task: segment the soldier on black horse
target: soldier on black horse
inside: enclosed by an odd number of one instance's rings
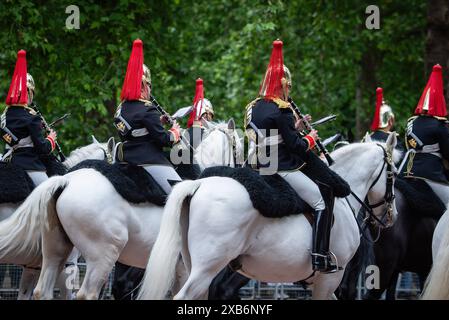
[[[445,173],[445,165],[449,159],[449,131],[446,106],[443,89],[442,67],[439,65],[435,65],[431,75],[417,106],[414,113],[415,115],[408,120],[405,138],[408,151],[401,165],[401,172],[404,178],[415,179],[424,179],[427,183],[443,202],[447,206],[449,199],[449,180]]]

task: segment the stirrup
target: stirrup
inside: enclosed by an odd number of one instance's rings
[[[317,271],[324,274],[334,273],[338,271],[342,270],[342,268],[335,264],[333,264],[331,256],[331,255],[336,256],[331,253],[329,253],[326,255],[321,254],[317,253],[311,253],[312,257],[312,267],[314,271]],[[322,258],[321,262],[323,263],[314,263],[314,257]]]

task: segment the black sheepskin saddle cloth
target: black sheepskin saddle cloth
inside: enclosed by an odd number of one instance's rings
[[[24,169],[15,165],[10,163],[0,162],[0,204],[5,203],[19,203],[25,200],[35,187],[33,182]]]
[[[33,182],[24,169],[13,164],[4,162],[0,162],[0,204],[5,203],[19,203],[25,200],[35,187]],[[53,155],[39,157],[40,159],[46,167],[47,176],[64,175],[67,171],[64,165],[56,159]]]
[[[167,195],[157,183],[142,167],[133,165],[113,164],[112,165],[102,160],[86,160],[72,168],[69,172],[87,168],[94,169],[99,172],[109,180],[119,194],[126,200],[132,203],[140,203],[149,202],[162,207],[165,203]]]
[[[200,176],[202,178],[217,176],[232,178],[244,186],[249,195],[253,205],[264,217],[273,218],[279,218],[291,215],[312,211],[309,205],[301,199],[295,191],[282,177],[277,174],[271,175],[260,175],[255,171],[247,167],[241,168],[220,167],[206,168]],[[329,172],[315,175],[321,177],[319,181],[328,185],[334,190],[334,194],[339,197],[347,196],[350,192],[349,185],[340,177],[323,163],[324,167],[320,170],[325,170]],[[315,177],[309,176],[315,170],[320,168],[319,163],[315,167],[311,167],[308,173],[309,177],[316,181]]]
[[[409,210],[410,215],[418,217],[430,217],[438,220],[446,210],[446,206],[425,181],[421,179],[403,178],[397,178],[395,181],[395,188],[404,196]]]

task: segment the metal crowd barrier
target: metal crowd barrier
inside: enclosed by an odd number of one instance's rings
[[[287,299],[300,300],[306,300],[311,299],[311,291],[299,285],[291,283],[267,283],[251,280],[247,285],[240,289],[240,295],[243,300],[283,300]],[[22,268],[12,265],[0,264],[0,300],[15,300],[17,297]],[[396,291],[396,297],[399,299],[417,299],[419,295],[419,280],[417,275],[413,273],[403,273],[399,275]],[[109,276],[105,287],[103,290],[102,299],[108,300],[113,299],[112,293],[113,271]],[[357,298],[361,299],[367,290],[363,287],[364,280],[360,276],[357,287]],[[86,271],[86,267],[85,263],[79,263],[79,283],[81,283]],[[59,290],[55,289],[55,298],[58,298]]]

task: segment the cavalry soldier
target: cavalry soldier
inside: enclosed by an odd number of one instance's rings
[[[203,80],[200,78],[196,80],[196,86],[195,95],[193,103],[193,109],[190,115],[187,125],[188,129],[187,130],[190,146],[193,148],[189,148],[190,156],[190,164],[192,164],[194,159],[193,150],[197,150],[196,149],[202,141],[204,130],[208,128],[209,124],[214,118],[214,111],[211,103],[208,99],[204,98],[204,89]]]
[[[265,171],[269,174],[276,172],[288,182],[303,200],[309,204],[314,210],[312,261],[313,270],[328,273],[337,271],[337,267],[332,261],[329,246],[332,212],[331,203],[334,198],[324,200],[319,188],[314,182],[300,170],[306,165],[307,155],[315,146],[318,135],[316,130],[312,130],[308,135],[300,136],[298,129],[303,126],[289,102],[289,91],[291,87],[291,76],[289,70],[284,66],[282,49],[283,45],[282,41],[277,40],[273,42],[273,48],[269,64],[259,92],[260,97],[249,104],[246,110],[245,126],[250,145],[249,158],[249,163],[263,175]],[[266,146],[266,157],[260,155]]]
[[[1,132],[3,140],[6,142],[6,149],[2,161],[14,164],[26,171],[36,186],[48,179],[46,172],[46,168],[39,157],[43,155],[48,155],[55,149],[57,136],[55,131],[51,130],[45,139],[42,133],[43,126],[42,119],[31,106],[33,101],[35,85],[33,78],[27,71],[26,53],[24,50],[20,50],[17,55],[17,60],[13,76],[6,100],[6,108],[1,117]]]
[[[380,141],[385,142],[389,136],[389,133],[391,133],[395,123],[395,116],[390,105],[386,104],[383,98],[383,88],[376,88],[376,105],[375,114],[371,126],[371,132],[370,136],[372,140]]]
[[[449,200],[449,182],[445,174],[444,162],[449,160],[449,130],[448,126],[446,105],[443,90],[442,67],[438,64],[433,67],[432,73],[415,110],[415,115],[408,120],[405,137],[406,141],[406,146],[408,150],[402,163],[400,169],[405,178],[417,178],[424,179],[446,205]]]
[[[170,130],[166,131],[162,125],[160,111],[150,102],[151,94],[151,80],[150,69],[144,64],[143,47],[143,42],[138,39],[133,42],[133,46],[127,69],[125,78],[121,93],[121,102],[115,115],[114,122],[122,141],[117,150],[117,158],[120,163],[142,166],[155,180],[167,194],[170,193],[173,184],[182,180],[176,172],[163,152],[163,147],[171,147],[180,140],[180,126],[175,122]]]

